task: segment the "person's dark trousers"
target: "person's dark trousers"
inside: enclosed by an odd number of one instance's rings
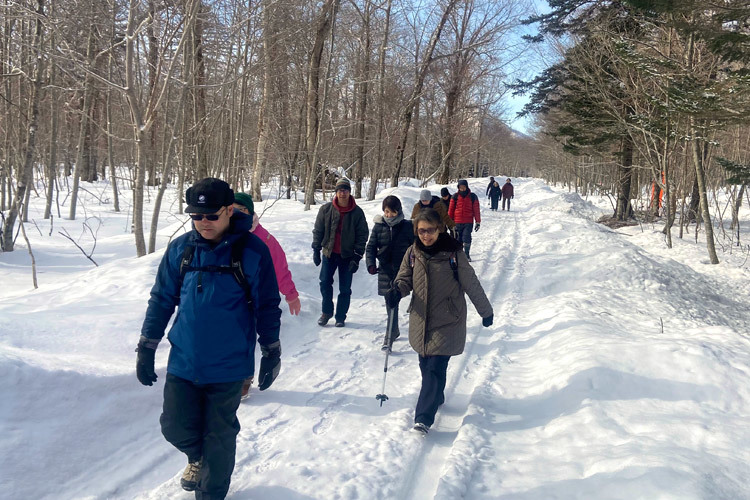
[[[323,255],[320,276],[320,288],[322,299],[322,314],[334,315],[333,298],[333,277],[338,269],[339,291],[336,306],[335,321],[345,321],[350,304],[353,273],[349,271],[349,264],[352,259],[343,259],[340,254],[332,253],[330,258]]]
[[[463,247],[467,257],[469,256],[472,239],[473,223],[463,223],[459,224],[456,224],[456,238],[458,241],[463,243]]]
[[[507,203],[507,210],[511,210],[510,209],[511,198],[509,198],[503,197],[502,202],[502,209],[505,210],[506,210],[506,201]]]
[[[498,198],[494,197],[492,197],[491,199],[490,197],[491,203],[491,210],[497,210],[498,206]]]
[[[163,411],[160,420],[163,436],[174,446],[187,455],[189,463],[203,459],[199,481],[195,492],[196,500],[217,500],[224,499],[228,491],[235,461],[236,437],[240,430],[240,424],[236,414],[240,401],[243,380],[225,383],[197,384],[168,373],[165,382]]]
[[[419,364],[422,377],[422,384],[415,411],[415,423],[422,423],[430,427],[434,422],[435,415],[439,406],[444,403],[444,391],[446,383],[446,378],[447,368],[450,356],[419,356]]]
[[[392,313],[394,317],[393,324],[393,328],[392,332],[391,342],[400,336],[400,331],[399,327],[398,320],[399,305],[397,304],[395,308],[393,309]],[[387,329],[384,337],[384,343],[388,340],[387,338]],[[386,311],[388,308],[387,303],[386,305]],[[386,330],[388,326],[386,325]]]

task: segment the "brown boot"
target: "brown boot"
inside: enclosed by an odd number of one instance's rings
[[[202,458],[197,461],[193,462],[189,462],[185,470],[184,471],[180,482],[183,489],[187,491],[194,491],[196,488],[199,480],[202,463]]]

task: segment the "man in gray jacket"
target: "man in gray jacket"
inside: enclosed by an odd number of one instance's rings
[[[364,213],[351,195],[350,180],[342,178],[336,182],[334,201],[324,204],[319,210],[313,231],[313,259],[316,266],[322,265],[320,273],[320,289],[322,297],[322,313],[318,321],[319,326],[325,326],[334,315],[333,296],[333,276],[338,270],[339,290],[335,315],[335,327],[344,327],[350,303],[352,278],[359,266],[359,262],[364,253],[369,231]]]

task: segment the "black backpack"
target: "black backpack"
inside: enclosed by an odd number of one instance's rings
[[[471,192],[469,196],[472,203],[473,205],[473,202],[478,201],[478,199],[475,193]],[[459,192],[457,192],[452,195],[453,200],[456,202],[456,206],[459,196]]]
[[[236,240],[231,247],[231,262],[229,266],[217,266],[213,265],[197,267],[190,266],[194,254],[195,245],[187,245],[184,249],[179,269],[180,273],[177,283],[177,293],[176,298],[179,304],[181,289],[186,273],[191,271],[219,273],[224,274],[231,274],[235,279],[244,292],[247,304],[251,312],[253,311],[252,291],[250,285],[247,280],[242,267],[242,255],[246,245],[247,239],[250,235],[249,231]],[[202,293],[202,275],[199,275],[198,282],[198,293]]]

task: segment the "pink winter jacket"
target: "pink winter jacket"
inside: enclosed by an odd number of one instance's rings
[[[289,270],[285,254],[278,241],[259,224],[259,220],[257,214],[253,214],[253,224],[250,232],[257,236],[268,246],[271,256],[278,284],[279,291],[284,295],[287,303],[293,302],[299,295],[292,278],[291,272]]]

